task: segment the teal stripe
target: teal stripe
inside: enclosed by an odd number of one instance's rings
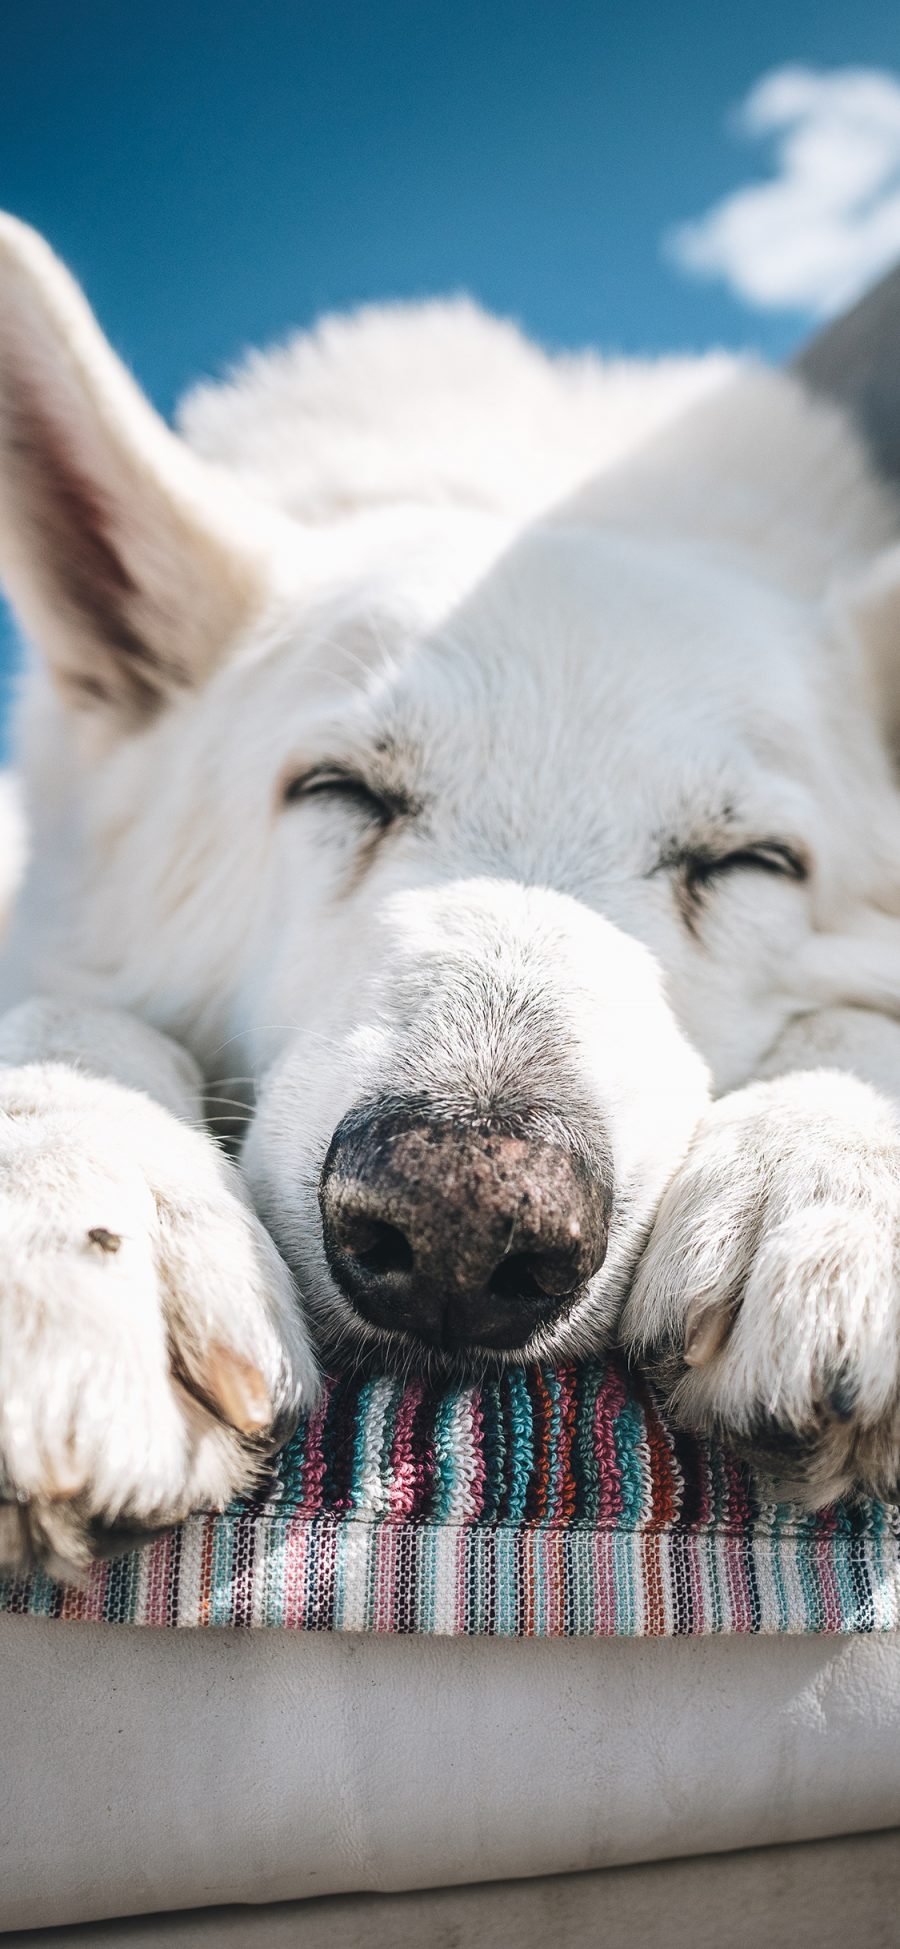
[[[210,1625],[226,1625],[234,1621],[233,1585],[235,1558],[235,1542],[238,1532],[237,1522],[215,1524],[213,1535],[213,1548],[211,1558],[211,1585],[209,1619]]]
[[[448,1394],[441,1399],[434,1425],[434,1448],[435,1476],[433,1496],[434,1521],[446,1522],[451,1507],[458,1470],[458,1464],[451,1441],[451,1427],[456,1401],[455,1395]]]
[[[501,1404],[497,1382],[484,1384],[481,1393],[482,1448],[485,1472],[482,1519],[487,1524],[495,1523],[500,1511],[504,1492],[505,1439]]]
[[[617,1553],[619,1560],[617,1566],[618,1572],[615,1589],[616,1609],[616,1632],[622,1635],[633,1636],[636,1630],[636,1599],[633,1548],[627,1547]],[[633,1544],[633,1538],[628,1538],[629,1543]]]
[[[359,1509],[362,1501],[362,1473],[367,1451],[369,1431],[369,1419],[372,1409],[372,1401],[376,1384],[375,1380],[371,1380],[362,1388],[358,1402],[354,1446],[354,1454],[350,1495],[351,1504],[354,1509]]]
[[[641,1521],[644,1503],[645,1476],[641,1458],[641,1445],[643,1433],[643,1419],[638,1402],[630,1397],[615,1417],[613,1431],[617,1460],[621,1478],[622,1507],[618,1526],[625,1531],[637,1531]]]
[[[518,1607],[517,1542],[518,1531],[505,1527],[495,1530],[495,1558],[497,1587],[495,1605],[497,1635],[514,1637],[518,1629],[517,1611]]]
[[[731,1624],[730,1605],[727,1596],[727,1587],[723,1594],[718,1553],[713,1551],[709,1556],[707,1568],[709,1585],[712,1597],[712,1612],[710,1620],[710,1630],[717,1633],[729,1629]]]
[[[436,1569],[437,1533],[433,1528],[425,1531],[420,1549],[416,1618],[418,1632],[427,1634],[433,1630],[436,1616]]]
[[[51,1615],[55,1604],[59,1598],[59,1585],[42,1570],[35,1570],[24,1583],[25,1599],[25,1608],[29,1614],[46,1617]],[[24,1588],[21,1583],[18,1588]]]
[[[503,1513],[505,1521],[516,1525],[524,1520],[527,1495],[533,1464],[533,1416],[531,1399],[524,1374],[520,1370],[510,1369],[504,1382],[508,1390],[509,1416],[512,1435],[507,1462],[507,1490],[506,1507]]]

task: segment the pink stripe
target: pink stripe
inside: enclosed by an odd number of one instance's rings
[[[560,1387],[557,1409],[559,1420],[559,1428],[556,1446],[556,1465],[553,1482],[551,1519],[558,1519],[568,1482],[573,1431],[570,1425],[570,1417],[576,1391],[574,1371],[570,1366],[559,1370],[558,1376]]]
[[[597,1514],[597,1524],[614,1526],[622,1512],[623,1502],[621,1474],[618,1468],[614,1431],[615,1419],[627,1402],[627,1394],[621,1373],[615,1365],[610,1364],[596,1395],[594,1422],[594,1448],[599,1474],[599,1490]]]
[[[395,1583],[396,1533],[391,1524],[385,1524],[377,1531],[372,1627],[377,1632],[391,1631],[393,1618],[393,1599]]]
[[[547,1630],[549,1635],[558,1637],[564,1634],[565,1617],[564,1534],[559,1530],[544,1530],[543,1535]]]
[[[611,1536],[606,1532],[598,1530],[593,1533],[593,1547],[595,1590],[595,1633],[604,1636],[614,1634],[616,1619],[615,1582],[612,1554],[613,1546]]]
[[[285,1622],[296,1628],[302,1628],[306,1622],[306,1607],[304,1593],[309,1534],[306,1519],[298,1515],[286,1526],[284,1571],[283,1602]]]
[[[841,1607],[839,1587],[830,1546],[830,1535],[816,1542],[811,1554],[811,1565],[819,1579],[825,1628],[830,1632],[839,1630],[841,1621]],[[828,1528],[833,1534],[834,1524],[829,1518]]]
[[[743,1472],[740,1465],[730,1453],[726,1452],[723,1456],[723,1461],[726,1484],[727,1520],[729,1528],[744,1534],[749,1533],[751,1528],[749,1501]]]
[[[477,1522],[484,1512],[484,1488],[486,1476],[483,1436],[483,1421],[480,1390],[474,1389],[471,1396],[471,1427],[475,1458],[472,1483],[472,1519]]]
[[[732,1611],[731,1628],[736,1632],[752,1631],[752,1603],[744,1550],[739,1545],[726,1550],[727,1582]],[[726,1453],[723,1458],[727,1487],[727,1518],[729,1527],[739,1532],[742,1537],[751,1535],[749,1503],[741,1467],[732,1456]]]
[[[325,1384],[321,1400],[309,1420],[304,1451],[302,1475],[302,1508],[311,1513],[317,1513],[322,1503],[322,1489],[326,1468],[323,1446],[323,1435],[334,1382],[328,1379]]]
[[[102,1622],[104,1617],[104,1604],[109,1575],[109,1568],[106,1564],[94,1566],[90,1576],[85,1598],[84,1616],[91,1621]]]
[[[690,1579],[692,1632],[696,1632],[704,1628],[706,1621],[703,1585],[698,1555],[692,1537],[686,1540],[681,1560],[687,1565],[687,1573]]]
[[[833,1556],[830,1546],[834,1539],[837,1528],[837,1512],[833,1509],[827,1509],[819,1514],[817,1526],[819,1534],[812,1554],[821,1582],[823,1605],[827,1629],[831,1631],[839,1629],[842,1613],[840,1590]]]
[[[725,1620],[725,1627],[737,1633],[749,1632],[752,1628],[752,1613],[749,1582],[747,1577],[744,1550],[740,1543],[725,1539],[726,1584],[729,1602],[730,1617]]]
[[[148,1572],[145,1620],[148,1624],[164,1625],[167,1621],[167,1604],[170,1567],[171,1545],[169,1537],[163,1537],[151,1546]]]
[[[390,1508],[392,1516],[399,1520],[410,1518],[415,1507],[417,1489],[420,1485],[420,1471],[413,1460],[411,1438],[415,1416],[424,1394],[424,1388],[419,1382],[406,1387],[398,1409],[394,1430],[391,1460]]]

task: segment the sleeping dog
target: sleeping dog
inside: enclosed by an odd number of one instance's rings
[[[890,1490],[900,1466],[900,811],[891,755],[900,716],[900,511],[844,416],[790,376],[719,358],[645,366],[549,357],[465,302],[372,310],[325,326],[188,397],[177,436],[158,419],[104,340],[81,295],[40,238],[7,218],[0,227],[0,567],[32,650],[16,717],[27,860],[6,933],[0,1035],[0,1555],[67,1566],[243,1489],[316,1391],[316,1357],[475,1377],[504,1363],[577,1358],[617,1338],[649,1367],[681,1425],[718,1434],[810,1505],[856,1489]]]

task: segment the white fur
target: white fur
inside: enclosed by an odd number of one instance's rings
[[[335,1123],[358,1101],[387,1091],[480,1108],[531,1108],[609,1140],[615,1180],[608,1261],[565,1319],[524,1351],[565,1357],[597,1345],[614,1330],[637,1267],[623,1332],[652,1359],[686,1421],[748,1440],[765,1416],[812,1446],[817,1464],[799,1471],[810,1495],[891,1478],[900,1454],[897,1264],[884,1242],[900,1219],[900,1030],[900,810],[889,745],[900,715],[898,512],[845,421],[784,376],[719,358],[647,367],[548,357],[466,303],[386,309],[335,322],[189,398],[183,416],[193,453],[153,421],[46,247],[9,219],[0,228],[0,444],[27,396],[30,433],[0,460],[0,564],[45,660],[31,671],[20,714],[20,754],[32,852],[5,963],[7,1005],[47,996],[67,1013],[92,1171],[106,1184],[126,1128],[163,1110],[92,1093],[85,1071],[155,1095],[176,1118],[160,1039],[188,1050],[214,1096],[248,1106],[242,1165],[258,1211],[295,1274],[309,1315],[334,1339],[372,1340],[330,1280],[319,1232],[317,1180]],[[77,1319],[3,1366],[3,1389],[29,1429],[33,1396],[56,1400],[105,1301],[100,1266]],[[381,838],[353,801],[318,798],[282,806],[278,782],[324,763],[343,766],[410,807]],[[749,864],[718,876],[693,903],[675,856],[783,843],[813,862],[805,884]],[[112,1447],[134,1511],[174,1514],[196,1478],[179,1463],[169,1502],[137,1436],[132,1470]],[[33,1015],[6,1040],[7,1061],[54,1062],[44,1081],[31,1068],[35,1115],[52,1122],[59,1056]],[[699,1283],[731,1325],[702,1369],[682,1361]],[[213,1243],[194,1228],[184,1317],[203,1311]],[[57,1191],[73,1236],[101,1221],[78,1173]],[[86,1519],[114,1514],[113,1475],[96,1458],[81,1494]],[[196,1130],[183,1160],[186,1211],[218,1154]],[[84,1386],[72,1411],[75,1442],[97,1455],[105,1424]],[[14,1489],[37,1497],[28,1448],[2,1435],[0,1445]],[[853,1367],[853,1415],[828,1418],[836,1364]],[[266,1367],[253,1324],[259,1293],[229,1339]],[[292,1397],[310,1395],[309,1363],[294,1328]],[[737,1259],[746,1285],[743,1312],[722,1272]]]

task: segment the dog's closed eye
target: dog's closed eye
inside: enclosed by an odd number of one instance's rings
[[[307,770],[289,774],[281,785],[280,800],[283,807],[305,800],[330,798],[343,803],[383,828],[387,827],[408,808],[398,797],[381,790],[358,775],[335,765],[321,765]]]
[[[707,894],[713,893],[717,885],[745,873],[758,873],[799,883],[807,882],[812,870],[811,860],[802,846],[779,840],[765,839],[728,850],[710,847],[672,848],[661,858],[655,871],[666,870],[672,872],[679,910],[689,930],[695,933]]]
[[[768,840],[720,854],[700,852],[686,853],[679,863],[688,887],[699,889],[717,879],[744,870],[755,870],[801,882],[809,879],[810,863],[802,849],[781,841]]]

